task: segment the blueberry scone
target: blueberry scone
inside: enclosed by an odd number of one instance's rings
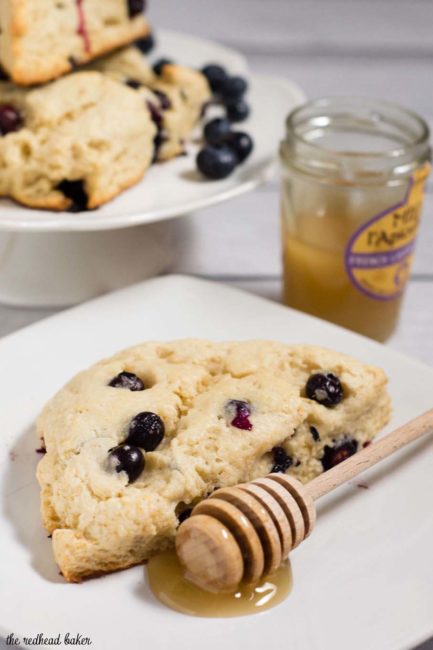
[[[99,73],[90,71],[74,73],[42,87],[27,90],[6,82],[0,82],[0,196],[8,196],[30,207],[64,210],[92,209],[110,200],[123,190],[140,180],[152,161],[156,129],[146,106],[134,90]]]
[[[145,0],[0,0],[0,63],[13,82],[22,85],[39,84],[56,78],[77,66],[114,49],[127,44],[148,34],[149,28],[143,15]]]
[[[186,340],[169,343],[145,343],[122,352],[77,375],[46,406],[38,421],[38,435],[43,439],[47,452],[38,466],[37,474],[41,489],[43,523],[52,536],[55,559],[67,581],[75,581],[141,563],[155,553],[171,546],[180,520],[186,517],[192,505],[219,487],[229,486],[274,472],[289,472],[305,483],[359,450],[387,423],[391,409],[384,374],[380,369],[360,363],[347,356],[316,347],[286,345],[265,341],[214,343],[198,340]]]
[[[137,47],[129,47],[95,61],[91,67],[135,89],[149,108],[157,130],[155,142],[155,159],[162,161],[170,159],[184,152],[186,142],[203,113],[205,107],[211,98],[211,91],[205,75],[191,68],[169,62],[164,65],[158,65],[155,71]]]

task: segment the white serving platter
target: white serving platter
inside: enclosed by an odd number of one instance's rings
[[[245,74],[249,77],[250,85],[248,100],[252,108],[251,118],[235,126],[239,130],[245,130],[251,134],[256,145],[252,157],[226,180],[216,182],[204,179],[196,170],[195,157],[199,147],[198,142],[188,145],[187,155],[152,167],[141,182],[98,210],[75,214],[66,212],[60,213],[44,210],[31,210],[6,199],[0,200],[0,230],[27,232],[72,232],[110,230],[146,224],[181,215],[227,200],[253,189],[271,176],[274,169],[278,146],[284,131],[284,122],[288,113],[306,97],[294,83],[283,79],[250,75],[244,57],[235,51],[212,42],[195,37],[162,30],[157,34],[158,48],[151,56],[155,60],[162,55],[198,68],[209,62],[219,62],[231,72]],[[196,140],[201,136],[197,129]]]
[[[200,337],[217,340],[230,339],[268,338],[292,343],[305,342],[331,347],[383,367],[389,376],[394,413],[389,429],[432,407],[433,369],[358,335],[284,307],[220,285],[180,276],[170,276],[150,281],[110,294],[41,322],[0,340],[0,390],[2,406],[0,413],[0,636],[14,632],[18,638],[41,633],[46,637],[78,633],[91,638],[94,650],[110,650],[148,648],[152,650],[232,650],[269,648],[295,650],[407,650],[433,634],[433,523],[431,497],[433,490],[433,441],[431,435],[320,502],[318,524],[312,536],[292,554],[293,590],[287,600],[274,609],[256,616],[234,619],[199,619],[175,613],[154,600],[148,588],[142,566],[77,585],[65,584],[53,561],[50,542],[40,523],[38,487],[34,476],[37,460],[34,421],[45,401],[73,374],[106,355],[143,340]],[[360,490],[358,482],[369,486]]]

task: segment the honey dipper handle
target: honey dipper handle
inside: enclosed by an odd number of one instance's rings
[[[398,428],[381,439],[365,448],[308,483],[304,488],[314,501],[328,493],[394,453],[406,445],[427,433],[433,431],[433,408]]]

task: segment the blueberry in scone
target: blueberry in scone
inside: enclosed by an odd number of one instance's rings
[[[0,63],[12,81],[21,85],[39,84],[56,78],[89,61],[105,53],[147,36],[151,32],[143,14],[145,4],[143,0],[63,0],[59,2],[42,2],[42,0],[0,0]]]
[[[48,404],[38,420],[37,434],[45,441],[47,451],[37,469],[41,492],[43,522],[51,536],[55,558],[66,580],[76,581],[143,562],[155,553],[172,546],[180,518],[187,517],[189,508],[215,489],[248,481],[273,472],[287,472],[305,482],[338,464],[367,444],[386,423],[391,409],[383,371],[336,352],[310,346],[293,346],[267,341],[215,343],[198,340],[146,343],[124,351],[75,376]],[[309,378],[325,371],[339,378],[345,396],[336,404],[328,407],[307,396],[305,388]],[[125,371],[145,382],[146,390],[130,390],[120,377]]]

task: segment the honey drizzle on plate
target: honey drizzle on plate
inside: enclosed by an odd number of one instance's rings
[[[148,583],[153,594],[162,603],[174,610],[189,615],[203,617],[234,617],[255,614],[271,608],[282,602],[290,592],[292,587],[292,575],[289,561],[285,561],[277,571],[254,585],[241,585],[235,593],[214,594],[203,590],[189,582],[184,577],[183,569],[174,551],[167,551],[152,558],[147,564]]]

